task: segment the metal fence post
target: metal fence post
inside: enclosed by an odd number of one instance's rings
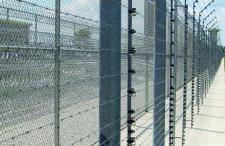
[[[145,88],[146,86],[145,95],[145,108],[147,112],[150,107],[150,102],[152,102],[152,97],[150,93],[151,93],[150,78],[152,79],[152,75],[150,69],[152,67],[151,65],[152,51],[153,50],[155,46],[154,47],[154,42],[152,41],[155,35],[154,21],[155,17],[155,0],[150,0],[152,1],[146,0],[144,0],[144,33],[146,37],[145,38],[145,42],[144,46],[147,46],[147,49],[148,51],[146,55],[146,81]]]
[[[60,14],[61,0],[55,0],[55,59],[55,66],[54,79],[55,83],[54,100],[54,142],[55,146],[59,146],[60,144],[60,108]]]
[[[208,88],[207,93],[208,93],[211,86],[210,82],[210,78],[211,74],[210,76],[211,72],[210,74],[211,70],[211,54],[210,41],[210,36],[208,30],[207,31],[207,42],[208,56],[208,60],[209,58],[208,63]]]
[[[145,39],[144,44],[145,42],[144,47],[145,45],[148,50],[150,46],[149,37],[150,33],[149,32],[149,8],[150,10],[149,6],[149,2],[146,0],[144,0],[144,29]],[[145,61],[146,59],[145,64],[146,64],[145,75],[145,110],[147,113],[149,106],[149,89],[148,91],[149,85],[149,61],[148,63],[149,59],[149,54],[146,54]]]
[[[136,92],[134,88],[132,88],[132,76],[135,72],[132,67],[132,54],[134,54],[135,50],[136,49],[132,47],[132,37],[135,32],[136,34],[136,29],[135,31],[132,27],[132,17],[135,16],[136,12],[136,8],[133,8],[133,0],[128,0],[128,55],[127,53],[128,61],[128,80],[127,85],[128,89],[127,94],[127,130],[127,146],[131,146],[135,143],[135,139],[132,134],[135,132],[132,128],[132,126],[135,122],[135,120],[133,116],[134,112],[135,112],[132,108],[132,98],[135,93]]]
[[[206,79],[207,87],[206,85],[207,89],[206,87],[206,93],[208,93],[209,87],[209,73],[210,65],[209,60],[210,62],[210,56],[208,42],[208,35],[207,30],[205,30],[206,36],[205,35],[206,49],[207,49],[206,54],[207,52],[206,59],[206,69],[207,67],[206,74]]]
[[[212,78],[212,73],[213,63],[212,65],[213,59],[212,61],[213,57],[212,45],[211,38],[211,34],[209,30],[208,31],[208,44],[210,57],[210,61],[209,64],[210,62],[209,67],[210,65],[209,70],[210,68],[209,73],[209,85],[211,88]]]
[[[38,17],[36,13],[35,16],[35,25],[34,38],[34,43],[36,47],[37,45],[38,35],[37,34],[38,30],[37,32],[37,25]]]
[[[210,66],[210,86],[212,83],[213,79],[214,65],[214,56],[213,41],[213,35],[211,31],[209,31],[209,39],[210,51],[211,57],[210,61],[211,59]]]
[[[75,49],[76,45],[76,38],[77,40],[76,35],[76,24],[74,23],[73,25],[74,29],[73,27],[74,30],[74,34],[73,32],[74,37],[73,35],[74,39],[73,41],[74,45],[73,43]]]
[[[6,19],[8,22],[9,18],[9,13],[10,9],[8,7],[6,10]]]
[[[155,48],[154,59],[155,57],[154,66],[154,98],[153,119],[153,145],[156,146],[164,146],[165,144],[165,96],[166,98],[165,91],[165,84],[166,68],[165,70],[166,62],[166,29],[167,9],[167,1],[165,0],[156,0],[156,12],[155,17],[156,15],[155,22]],[[156,69],[159,68],[163,68],[159,70]]]
[[[197,36],[198,42],[198,52],[197,63],[198,61],[197,66],[197,101],[196,99],[197,105],[197,113],[201,112],[200,111],[200,103],[201,89],[200,91],[201,85],[201,78],[200,80],[201,74],[201,60],[200,56],[201,58],[200,54],[201,56],[201,51],[200,46],[201,48],[200,42],[201,44],[200,39],[200,22],[198,22]]]
[[[99,138],[99,146],[112,145],[120,145],[120,118],[121,98],[120,100],[121,94],[121,0],[100,0],[100,84],[99,115],[99,128],[100,133]]]
[[[200,73],[201,77],[201,99],[200,97],[201,101],[202,106],[203,105],[204,95],[204,84],[205,86],[204,79],[204,49],[203,51],[204,47],[204,42],[203,38],[204,34],[204,31],[202,26],[200,26],[200,32],[201,30],[200,37],[200,46],[201,44],[200,49],[200,69],[201,75]]]
[[[205,31],[205,44],[206,48],[205,46],[206,50],[206,94],[208,93],[209,85],[209,81],[208,83],[209,77],[209,73],[208,75],[209,67],[209,59],[210,61],[209,52],[208,45],[208,41],[207,28]]]
[[[177,10],[177,2],[174,2],[174,0],[172,0],[169,2],[171,3],[170,18],[170,77],[170,85],[169,104],[169,146],[174,146],[175,144],[175,137],[176,113],[176,68],[177,63],[176,59],[176,41],[177,43],[176,38],[177,32],[176,30],[175,23],[177,23],[177,18],[175,15],[175,14]],[[175,0],[176,1],[178,0]]]
[[[196,4],[198,1],[199,0],[195,0],[193,4],[193,34],[191,35],[193,35],[192,39],[193,37],[192,44],[193,42],[192,47],[193,50],[192,55],[192,92],[191,107],[191,128],[193,127],[194,123],[194,101],[196,97],[195,94],[195,90],[196,88],[195,83],[196,73],[195,75],[196,71],[196,47],[195,49],[196,45],[196,17],[195,19],[196,15]]]
[[[206,61],[207,57],[206,58],[207,54],[207,51],[205,37],[206,37],[206,33],[204,29],[204,23],[203,26],[203,50],[204,48],[203,53],[204,51],[203,60],[203,75],[204,79],[203,77],[204,81],[204,94],[202,102],[203,105],[204,95],[206,97],[207,82],[207,73],[206,75],[207,69],[207,59]]]
[[[184,79],[183,96],[183,117],[182,126],[183,124],[182,131],[182,146],[184,146],[185,142],[185,136],[186,122],[187,102],[186,104],[187,100],[187,78],[188,60],[187,61],[188,53],[187,55],[188,51],[188,8],[187,1],[185,0],[185,25],[184,23],[185,27],[184,34],[185,34],[184,41],[185,45],[184,43]]]
[[[147,54],[145,58],[146,59],[145,64],[146,62],[145,76],[145,111],[147,112],[149,108],[149,54]]]

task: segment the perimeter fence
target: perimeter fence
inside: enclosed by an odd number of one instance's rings
[[[173,9],[174,4],[165,0],[83,0],[1,0],[0,5],[0,125],[0,146],[80,146],[99,145],[103,146],[134,145],[147,146],[145,145],[163,146],[167,144],[173,145],[177,136],[182,138],[184,143],[186,125],[194,123],[194,115],[200,108],[200,103],[203,99],[218,68],[221,57],[217,44],[217,34],[213,31],[203,39],[203,30],[200,34],[200,27],[193,28],[193,18],[188,12],[188,7],[181,2],[177,2],[177,6]],[[194,40],[196,45],[192,48]],[[177,8],[178,4],[182,6]]]

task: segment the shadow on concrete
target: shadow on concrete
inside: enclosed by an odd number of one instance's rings
[[[219,98],[203,98],[206,100],[212,100],[221,101],[225,102],[225,99]]]
[[[197,114],[195,115],[202,116],[212,118],[216,118],[225,119],[225,117],[220,116],[216,116],[203,114]]]
[[[203,105],[203,107],[218,108],[222,108],[225,109],[225,105],[224,107],[217,106],[207,105]]]
[[[196,128],[186,127],[189,129],[201,131],[205,132],[216,133],[221,134],[225,134],[225,131],[219,131],[206,129],[200,128]]]

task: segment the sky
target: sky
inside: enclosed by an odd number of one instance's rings
[[[216,14],[218,19],[218,23],[219,27],[221,30],[220,34],[221,38],[221,42],[224,47],[225,45],[225,0],[215,0],[216,2],[216,6],[215,4],[216,8]]]
[[[207,20],[206,23],[207,23],[216,16],[217,18],[217,25],[221,31],[220,32],[221,42],[224,47],[225,45],[225,0],[214,0],[214,3],[211,5],[203,12],[202,17],[202,18],[206,17],[209,13],[215,9],[217,11],[211,15]],[[198,13],[210,2],[213,0],[198,0],[200,1],[196,4],[197,16],[198,18]],[[187,0],[187,1],[189,5],[189,13],[192,14],[193,14],[192,9],[193,9],[192,5],[195,0]],[[180,0],[183,2],[184,4],[184,0]]]

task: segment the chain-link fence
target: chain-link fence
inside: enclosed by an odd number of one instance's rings
[[[194,100],[201,101],[196,94],[204,94],[197,87],[203,86],[203,77],[197,83],[197,76],[206,73],[212,80],[220,62],[214,58],[220,54],[216,50],[216,33],[210,36],[208,48],[213,48],[210,63],[215,64],[215,68],[201,68],[204,62],[198,65],[198,60],[202,61],[195,52],[192,45],[194,41],[193,36],[197,36],[193,31],[193,26],[192,16],[186,12],[184,3],[179,2],[180,7],[176,7],[177,14],[174,20],[170,13],[176,9],[171,9],[174,4],[169,1],[141,0],[135,1],[127,0],[16,0],[1,0],[0,5],[0,90],[0,146],[7,146],[74,146],[91,146],[99,145],[104,146],[131,145],[135,144],[142,146],[150,145],[161,146],[168,144],[172,134],[174,138],[180,136],[184,137],[184,121],[193,120]],[[171,123],[175,122],[175,132],[171,133]],[[171,122],[171,112],[173,112],[175,120]],[[170,51],[174,44],[176,52]],[[175,101],[175,106],[171,106],[171,100]],[[185,24],[187,16],[189,25]],[[199,42],[195,47],[200,48]],[[170,84],[174,82],[175,88]],[[174,56],[175,62],[171,61]],[[174,68],[176,72],[171,72]]]

